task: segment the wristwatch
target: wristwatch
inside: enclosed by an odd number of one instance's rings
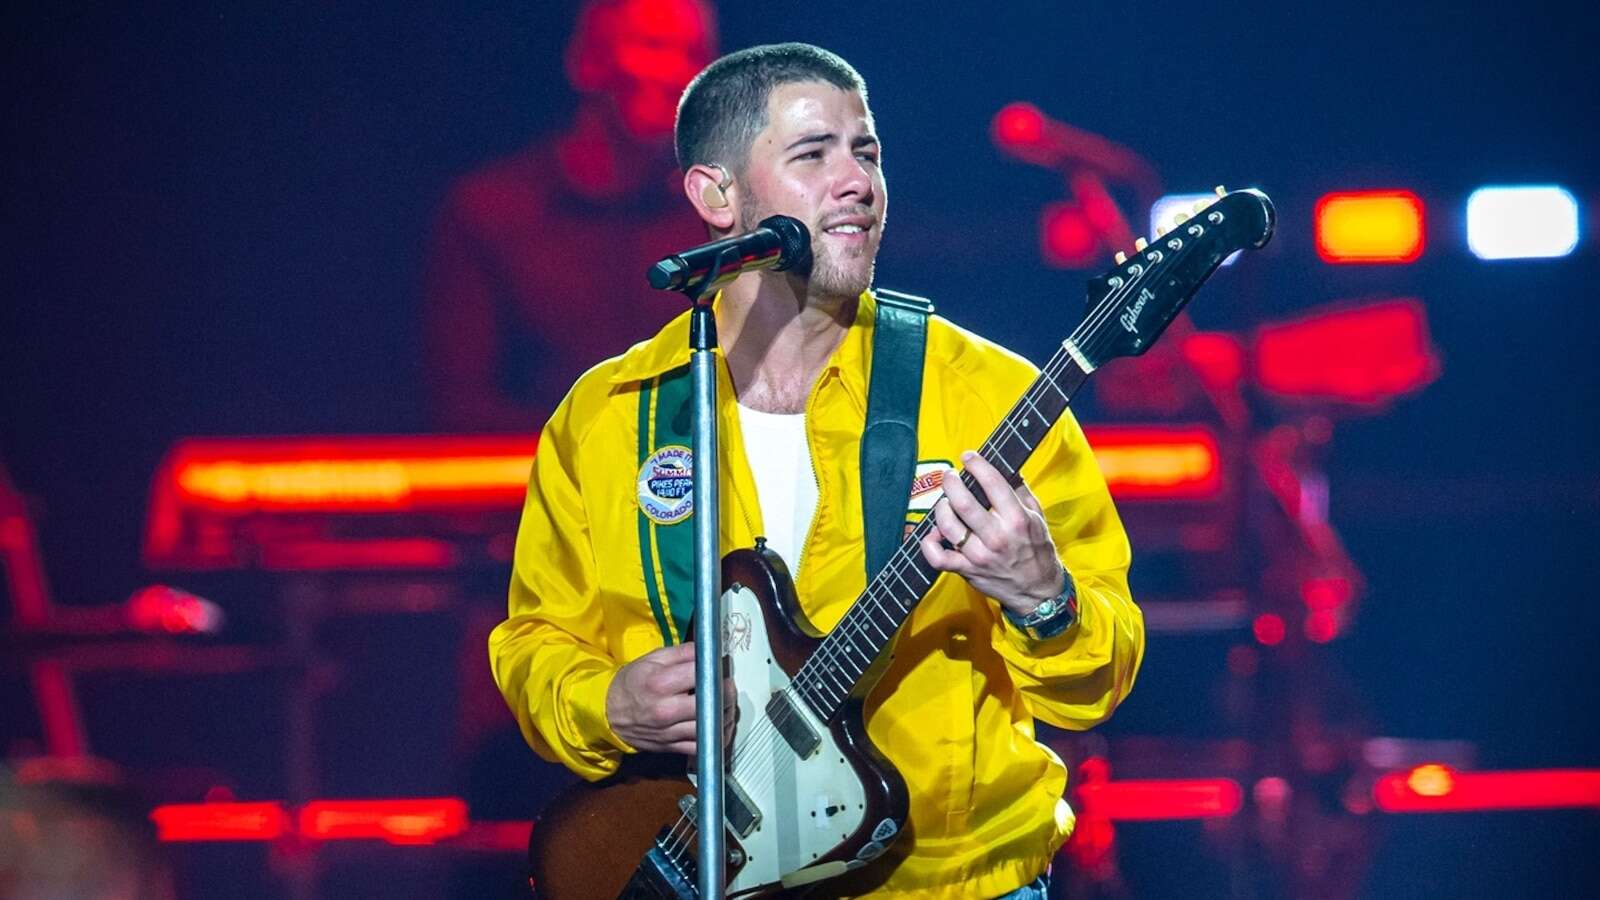
[[[1060,594],[1043,602],[1032,612],[1025,616],[1017,615],[1007,608],[1001,607],[1005,617],[1014,627],[1033,640],[1040,641],[1060,635],[1078,621],[1078,608],[1075,584],[1070,573],[1064,571],[1064,589]]]

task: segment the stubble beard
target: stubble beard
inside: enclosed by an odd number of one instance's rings
[[[881,218],[875,226],[880,232],[878,239],[863,245],[858,252],[841,259],[819,233],[812,233],[811,245],[812,253],[809,265],[789,271],[807,280],[807,294],[813,298],[834,302],[853,301],[871,286],[875,272],[875,258],[881,234],[882,223]],[[739,223],[742,233],[759,228],[759,223],[772,213],[757,196],[748,206]]]

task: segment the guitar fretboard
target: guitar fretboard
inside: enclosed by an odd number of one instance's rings
[[[825,721],[831,720],[873,662],[941,573],[926,563],[918,542],[935,526],[929,514],[911,532],[884,568],[874,577],[853,606],[796,674],[789,687]],[[1074,354],[1064,343],[978,451],[1014,485],[1020,483],[1020,468],[1064,411],[1089,374],[1074,360]],[[961,471],[962,483],[987,505],[985,496],[969,472]]]

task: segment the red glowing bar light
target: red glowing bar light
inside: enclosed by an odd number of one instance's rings
[[[1523,809],[1600,808],[1600,770],[1562,769],[1483,772],[1460,772],[1442,764],[1430,763],[1404,771],[1385,774],[1374,783],[1373,796],[1378,809],[1394,813],[1433,812],[1462,812]]]
[[[164,805],[156,807],[150,816],[157,828],[158,840],[165,842],[218,841],[269,841],[278,839],[289,830],[290,820],[283,806],[275,802],[219,802],[213,803]]]
[[[348,512],[503,506],[506,502],[521,503],[537,440],[530,437],[364,437],[243,440],[192,439],[181,442],[167,457],[162,485],[184,503],[240,512],[285,508],[301,511],[322,510]]]
[[[467,826],[467,806],[459,797],[392,800],[321,800],[306,804],[299,812],[299,831],[303,837],[314,840],[379,839],[392,844],[431,844],[463,833]]]
[[[1211,499],[1218,494],[1221,484],[1220,452],[1216,438],[1208,429],[1194,427],[1100,426],[1085,431],[1113,496],[1120,498],[1155,500],[1192,500]]]
[[[1350,308],[1324,310],[1294,321],[1262,327],[1255,336],[1254,363],[1256,379],[1265,390],[1282,396],[1370,405],[1412,392],[1428,384],[1438,375],[1441,367],[1431,345],[1424,307],[1415,299],[1401,298]]]
[[[1085,785],[1078,790],[1078,797],[1084,808],[1085,816],[1117,821],[1145,821],[1231,817],[1239,812],[1242,805],[1242,788],[1233,779],[1152,779],[1112,781]]]
[[[466,436],[374,437],[363,436],[256,439],[187,439],[178,443],[162,461],[153,486],[145,549],[146,560],[159,563],[210,561],[226,557],[226,549],[193,550],[192,541],[207,537],[216,545],[224,526],[253,515],[503,511],[518,509],[523,499],[537,441],[533,436]],[[416,545],[384,547],[311,547],[309,567],[336,565],[348,556],[353,563],[431,565],[444,563],[440,548]],[[278,567],[299,565],[290,559]]]
[[[1318,254],[1326,263],[1410,263],[1420,258],[1424,248],[1424,204],[1417,195],[1408,191],[1363,191],[1331,193],[1320,198],[1315,207],[1315,242]]]

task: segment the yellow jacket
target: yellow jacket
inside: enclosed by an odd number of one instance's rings
[[[894,869],[875,893],[996,897],[1036,877],[1071,831],[1074,816],[1063,799],[1067,774],[1057,755],[1035,740],[1033,719],[1082,730],[1103,721],[1132,687],[1144,647],[1143,619],[1126,586],[1129,544],[1083,433],[1069,411],[1038,446],[1021,474],[1042,505],[1059,551],[1079,590],[1080,621],[1061,635],[1034,644],[1003,619],[998,604],[949,573],[941,577],[902,627],[893,660],[866,703],[867,733],[904,777],[910,793],[909,835],[887,857]],[[661,375],[688,363],[688,313],[647,341],[585,373],[553,414],[540,439],[517,540],[507,620],[494,629],[488,645],[493,672],[528,741],[540,755],[595,780],[613,771],[630,747],[607,726],[604,699],[616,669],[658,647],[676,630],[654,612],[640,553],[639,395]],[[865,411],[875,306],[867,292],[851,327],[808,396],[806,428],[819,489],[817,512],[802,552],[796,592],[812,624],[832,629],[865,586],[862,516],[857,471]],[[948,462],[979,446],[1038,373],[1029,362],[938,317],[930,318],[919,421],[919,460]],[[721,552],[751,546],[763,529],[753,478],[745,457],[734,393],[725,363],[719,366]]]

